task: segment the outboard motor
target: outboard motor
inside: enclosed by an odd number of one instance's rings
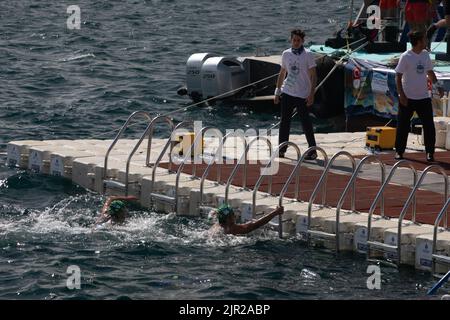
[[[187,76],[186,80],[187,84],[187,94],[195,101],[200,101],[202,97],[202,93],[201,74],[200,76],[202,66],[207,59],[213,57],[214,55],[207,53],[195,53],[197,54],[192,54],[189,58],[187,62],[187,70],[186,68]]]
[[[249,77],[242,63],[238,60],[234,58],[220,57],[212,57],[205,61],[201,69],[201,82],[203,98],[215,97],[244,86],[249,83]],[[232,92],[219,98],[223,98],[230,97],[238,92]]]

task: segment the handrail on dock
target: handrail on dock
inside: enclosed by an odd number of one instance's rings
[[[145,111],[135,111],[130,115],[121,128],[114,139],[107,151],[105,156],[104,165],[104,170],[102,178],[103,181],[107,178],[108,162],[109,156],[112,150],[124,132],[128,127],[131,121],[135,118],[139,116],[145,117],[145,118],[151,122],[152,120],[151,114]],[[105,191],[105,185],[103,185],[103,194]]]
[[[342,194],[338,202],[336,212],[336,251],[339,252],[340,250],[340,212],[344,203],[345,199],[349,191],[352,187],[354,189],[356,185],[355,183],[358,176],[364,164],[369,161],[374,161],[378,163],[380,167],[381,175],[381,184],[383,185],[385,181],[385,167],[383,163],[379,158],[374,155],[368,155],[361,160],[354,172]],[[381,202],[381,211],[384,215],[384,195],[382,195]],[[353,198],[352,209],[353,212],[356,212],[356,209],[354,205],[355,198]]]
[[[157,169],[163,158],[168,149],[172,150],[173,148],[173,143],[175,139],[177,130],[184,128],[191,127],[195,126],[194,125],[193,121],[183,121],[176,125],[165,145],[161,151],[158,157],[153,166],[152,175],[152,182],[150,190],[150,193],[152,193],[155,182],[156,174]],[[171,172],[172,164],[172,157],[173,156],[169,155],[169,162],[168,169],[167,169],[169,173]]]
[[[228,203],[229,189],[236,174],[239,168],[243,161],[245,161],[244,164],[244,172],[247,172],[247,168],[248,162],[247,164],[248,154],[250,148],[253,144],[259,141],[264,141],[267,145],[269,149],[269,154],[272,158],[272,144],[270,140],[266,137],[260,136],[258,136],[253,139],[247,144],[245,149],[236,165],[233,169],[227,181],[225,192],[225,203]],[[272,184],[272,177],[270,177],[269,193],[271,192]]]
[[[369,210],[368,216],[367,237],[367,259],[370,259],[370,248],[372,221],[373,214],[376,208],[379,201],[382,197],[387,186],[388,186],[397,170],[401,165],[406,164],[407,166],[402,168],[410,169],[413,174],[413,182],[412,186],[414,187],[417,183],[417,178],[418,176],[417,171],[409,160],[401,160],[397,162],[392,167],[388,176],[378,192]],[[413,222],[415,222],[416,216],[416,198],[414,195],[413,202]],[[385,218],[385,213],[383,209],[381,213],[381,218]]]
[[[309,200],[308,209],[308,215],[307,230],[309,230],[311,226],[312,214],[312,207],[315,200],[322,186],[322,194],[323,192],[322,201],[322,206],[326,205],[327,180],[328,174],[337,158],[344,156],[349,158],[352,165],[352,169],[351,174],[353,175],[356,169],[356,161],[354,157],[350,153],[346,151],[340,151],[334,154],[327,164],[320,178],[313,191]],[[353,183],[353,186],[351,198],[352,210],[355,211],[355,193],[356,191],[354,187],[355,183]]]
[[[279,200],[279,206],[282,206],[284,196],[287,191],[292,180],[295,175],[296,177],[295,199],[299,201],[300,191],[300,185],[299,180],[300,176],[298,175],[296,176],[300,168],[304,163],[306,156],[312,152],[317,151],[321,153],[324,158],[324,162],[323,166],[325,171],[325,169],[328,163],[328,156],[324,149],[314,146],[307,149],[300,158],[297,159],[297,162],[294,168],[283,187],[280,193]]]
[[[175,199],[174,210],[178,215],[178,198],[180,178],[183,169],[186,164],[191,157],[194,150],[194,159],[193,168],[191,176],[192,179],[196,179],[196,169],[197,165],[196,160],[197,155],[196,152],[197,148],[196,147],[201,140],[203,146],[203,137],[206,131],[213,130],[217,131],[222,134],[218,128],[210,126],[206,126],[201,129],[198,133],[196,131],[194,141],[191,145],[179,166],[177,171],[175,185],[175,193],[174,197]],[[221,147],[221,144],[222,140],[221,139],[219,146],[216,150],[216,154]]]
[[[243,141],[244,149],[245,150],[247,146],[247,142],[246,138],[242,135],[236,135],[236,131],[233,131],[224,136],[220,143],[220,144],[216,152],[208,164],[202,176],[200,184],[200,205],[203,205],[204,185],[206,179],[216,159],[221,158],[223,159],[223,149],[224,151],[226,141],[231,137],[238,137]],[[222,166],[217,167],[217,178],[216,183],[220,185],[221,178]],[[246,188],[247,178],[247,169],[248,168],[244,167],[243,183],[243,187]],[[245,156],[245,163],[247,162],[247,158]]]
[[[279,198],[279,206],[281,207],[283,204],[284,195],[285,195],[294,176],[296,176],[295,199],[299,201],[300,190],[300,186],[299,179],[301,175],[297,174],[300,168],[304,162],[306,156],[312,152],[317,151],[321,153],[324,158],[324,162],[323,165],[325,170],[328,164],[328,156],[324,149],[314,146],[307,149],[300,158],[297,159],[297,162],[294,168],[283,187],[280,193]],[[279,232],[282,235],[282,220],[280,215]],[[255,211],[256,205],[256,196],[253,199],[253,207]],[[320,180],[319,180],[315,187],[319,184]],[[327,187],[325,183],[324,188]]]
[[[432,275],[436,274],[436,260],[440,260],[441,264],[444,260],[446,262],[445,263],[450,265],[450,258],[446,256],[444,256],[445,259],[438,259],[443,256],[437,255],[437,245],[439,226],[441,223],[443,218],[445,217],[444,226],[444,231],[448,230],[448,208],[450,204],[450,198],[448,198],[445,204],[438,215],[435,221],[434,226],[433,235],[432,258]]]
[[[149,167],[151,166],[150,160],[151,154],[152,141],[154,130],[156,123],[163,120],[169,125],[171,133],[174,129],[174,124],[171,118],[164,116],[158,116],[152,119],[152,120],[138,141],[129,155],[127,161],[126,165],[125,184],[125,196],[128,196],[129,182],[129,173],[131,160],[134,155],[148,134],[148,140],[146,160],[146,166]],[[171,152],[170,152],[168,157],[171,157]],[[172,152],[172,144],[171,146],[171,150]]]
[[[275,159],[275,158],[279,157],[279,153],[281,149],[287,146],[292,146],[297,154],[297,160],[301,159],[301,153],[300,149],[297,144],[287,141],[280,144],[277,148],[272,154],[268,163],[262,171],[262,173],[255,184],[252,197],[252,214],[254,219],[256,216],[256,199],[257,193],[265,177],[268,175],[269,177],[268,194],[271,195],[272,185],[272,174],[266,174]],[[283,217],[279,216],[279,237],[282,238],[282,218]],[[299,180],[298,178],[297,181],[296,190],[298,190]]]
[[[408,198],[404,205],[400,214],[398,223],[397,246],[397,265],[401,265],[401,245],[402,227],[402,223],[406,215],[408,210],[411,203],[415,197],[416,193],[419,189],[428,173],[432,171],[432,170],[436,170],[440,172],[444,179],[444,206],[448,198],[448,175],[442,167],[438,165],[431,165],[425,168],[416,184],[410,193]]]

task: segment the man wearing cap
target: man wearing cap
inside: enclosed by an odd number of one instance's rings
[[[228,205],[223,205],[216,210],[211,212],[211,214],[216,216],[218,221],[219,222],[212,227],[213,231],[222,228],[225,234],[241,235],[249,233],[254,230],[266,224],[278,215],[282,215],[284,211],[283,207],[278,207],[273,211],[265,215],[258,220],[250,221],[244,224],[236,224],[236,219],[235,214],[232,208]]]
[[[138,200],[138,198],[133,196],[125,196],[127,197],[119,196],[110,196],[106,201],[103,207],[100,215],[96,222],[96,226],[103,224],[110,221],[111,224],[123,224],[128,216],[128,212],[125,201]]]

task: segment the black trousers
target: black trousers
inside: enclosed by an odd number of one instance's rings
[[[414,111],[416,111],[422,123],[424,132],[424,138],[426,153],[434,153],[435,149],[435,142],[436,138],[435,133],[435,129],[433,115],[432,103],[430,97],[425,99],[417,100],[408,99],[408,105],[404,106],[400,105],[397,120],[397,128],[395,148],[398,153],[404,153],[406,148],[408,135],[410,128],[410,121]]]
[[[297,108],[297,112],[300,117],[301,122],[304,134],[305,134],[309,147],[316,145],[312,123],[309,115],[309,111],[306,105],[306,99],[291,96],[283,93],[281,96],[281,117],[279,137],[279,144],[289,140],[290,128],[291,123],[291,119],[294,109]],[[281,148],[280,152],[286,152],[287,147],[286,147],[282,149]]]

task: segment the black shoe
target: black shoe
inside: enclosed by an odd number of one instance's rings
[[[427,153],[426,158],[427,162],[435,162],[434,155],[433,153]]]
[[[307,160],[315,160],[317,158],[317,154],[316,152],[312,152],[308,154],[307,154],[304,159]]]
[[[404,158],[402,153],[399,153],[397,152],[394,157],[395,160],[403,160]]]

